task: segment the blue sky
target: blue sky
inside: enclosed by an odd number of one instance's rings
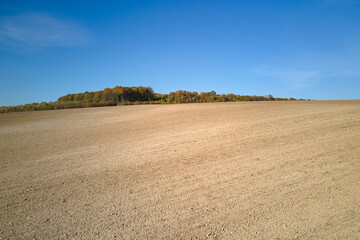
[[[252,95],[272,95],[278,97],[287,97],[319,99],[360,99],[360,0],[350,0],[272,1],[268,0],[236,1],[225,0],[219,1],[192,0],[168,1],[78,1],[31,1],[1,0],[0,8],[0,106],[47,101],[54,101],[60,96],[70,93],[99,90],[117,85],[126,86],[152,86],[155,92],[166,93],[180,89],[199,92],[214,90],[219,93],[230,93]]]

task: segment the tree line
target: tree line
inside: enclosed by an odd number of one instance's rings
[[[166,104],[189,103],[223,102],[254,101],[294,101],[297,99],[291,98],[275,98],[271,95],[264,96],[227,94],[218,94],[214,91],[200,93],[180,90],[166,94],[155,93],[151,87],[127,87],[117,86],[113,88],[107,88],[101,91],[79,93],[66,95],[59,97],[57,101],[53,102],[46,102],[12,106],[6,106],[0,107],[0,113],[11,112],[49,110],[90,107],[111,106],[145,104]]]

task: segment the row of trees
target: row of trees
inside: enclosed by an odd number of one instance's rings
[[[109,88],[104,89],[103,91],[89,92],[74,94],[69,94],[65,96],[58,98],[58,102],[82,102],[88,103],[111,102],[115,103],[124,102],[148,101],[153,101],[155,95],[153,90],[149,87],[125,87],[117,86],[111,89]]]
[[[224,94],[218,95],[215,91],[207,92],[203,92],[199,94],[196,92],[191,92],[179,90],[179,91],[169,93],[169,95],[164,95],[161,99],[160,97],[160,101],[170,103],[194,103],[217,102],[226,102],[249,101],[276,101],[293,100],[297,100],[292,98],[291,99],[283,98],[275,98],[271,95],[263,96],[257,96],[228,94]]]
[[[109,106],[137,104],[159,104],[190,103],[223,102],[252,101],[294,101],[294,98],[275,98],[271,95],[263,96],[256,96],[228,94],[223,94],[219,95],[215,91],[199,93],[179,90],[168,94],[164,94],[154,93],[153,89],[149,87],[125,87],[117,86],[111,89],[107,88],[101,91],[70,94],[61,97],[55,102],[50,102],[36,103],[23,105],[0,107],[0,113],[8,112],[31,111],[46,110],[63,109],[88,107]]]
[[[25,112],[32,111],[49,110],[66,109],[75,108],[92,107],[109,106],[113,106],[117,105],[110,102],[93,103],[75,102],[70,102],[66,103],[64,102],[60,102],[56,101],[58,102],[49,102],[35,103],[22,105],[12,106],[8,106],[0,107],[0,113],[17,112]],[[131,104],[129,103],[125,103],[121,105]]]

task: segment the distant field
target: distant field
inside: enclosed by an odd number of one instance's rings
[[[150,105],[108,107],[0,114],[0,239],[111,239],[115,237],[123,239],[247,239],[251,238],[262,239],[357,239],[360,235],[360,101],[308,101],[302,102],[258,102]]]

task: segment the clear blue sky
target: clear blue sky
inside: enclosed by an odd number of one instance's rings
[[[225,93],[265,95],[270,93],[274,96],[319,99],[360,99],[360,0],[302,0],[272,1],[268,0],[230,1],[181,0],[167,1],[74,1],[32,1],[0,0],[0,106],[47,101],[54,101],[60,96],[70,93],[99,90],[117,85],[126,86],[152,86],[155,92],[166,93],[180,89],[199,92],[214,90],[219,93]]]

